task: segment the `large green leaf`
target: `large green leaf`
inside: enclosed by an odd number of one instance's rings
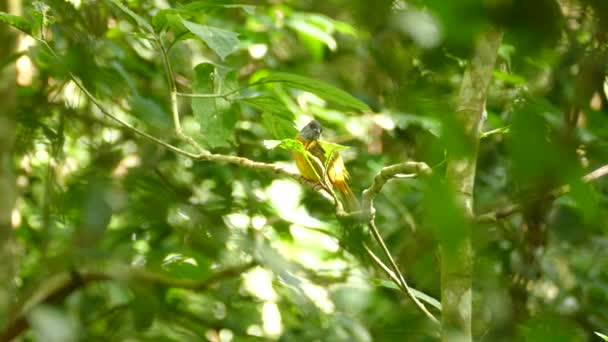
[[[202,25],[185,20],[181,21],[187,29],[203,41],[216,53],[223,59],[236,50],[239,42],[237,33],[230,31],[210,26]]]
[[[232,102],[220,97],[215,98],[192,98],[192,110],[199,120],[201,129],[207,143],[212,147],[229,146],[229,142],[233,140],[233,132],[237,117],[235,106]],[[194,93],[215,94],[225,93],[236,90],[238,87],[235,71],[231,71],[227,73],[223,73],[210,64],[206,63],[196,65],[193,86]]]
[[[15,15],[0,11],[0,22],[7,24],[16,28],[29,35],[31,34],[32,29],[31,25],[29,21],[23,17]]]
[[[369,110],[368,105],[342,90],[321,81],[302,76],[289,73],[279,72],[273,72],[259,81],[261,83],[282,83],[287,86],[306,91],[332,102],[352,109],[364,111]]]
[[[259,109],[263,111],[262,117],[264,125],[274,138],[279,139],[292,138],[296,135],[297,131],[293,123],[295,118],[292,112],[281,102],[275,98],[270,96],[260,96],[258,97],[249,98],[242,101],[247,104]]]

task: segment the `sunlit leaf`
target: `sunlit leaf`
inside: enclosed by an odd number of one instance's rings
[[[324,99],[349,108],[362,111],[369,110],[369,106],[346,92],[326,83],[317,80],[302,76],[289,73],[279,72],[272,72],[258,82],[263,83],[282,83],[289,87],[290,87],[310,92]]]
[[[203,25],[184,20],[182,22],[186,28],[203,41],[216,53],[223,59],[230,54],[236,51],[239,42],[237,33],[211,26]]]
[[[608,336],[607,336],[603,334],[598,332],[594,332],[594,333],[605,341],[608,341]]]
[[[337,44],[333,36],[324,30],[313,24],[307,21],[300,18],[294,18],[287,21],[287,25],[297,31],[301,33],[305,34],[318,40],[324,43],[330,50],[335,51],[337,48]]]
[[[494,70],[493,73],[493,77],[494,77],[512,85],[522,85],[526,84],[526,79],[521,76],[515,74],[502,72],[503,71]]]
[[[280,148],[293,151],[305,153],[305,150],[303,145],[300,141],[293,139],[284,139],[280,141],[274,140],[266,140],[264,141],[264,145],[268,148],[272,149],[276,148]]]
[[[32,34],[32,29],[31,25],[29,21],[23,17],[15,15],[0,11],[0,22],[12,26],[29,35]]]
[[[327,169],[329,167],[329,163],[331,162],[333,154],[338,152],[339,151],[347,149],[349,147],[330,142],[319,140],[318,142],[321,146],[324,152],[326,160],[326,164],[323,166]]]

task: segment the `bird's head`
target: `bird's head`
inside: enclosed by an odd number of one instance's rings
[[[323,128],[319,122],[315,120],[310,121],[305,127],[303,127],[299,133],[300,137],[306,140],[318,140],[323,130]]]

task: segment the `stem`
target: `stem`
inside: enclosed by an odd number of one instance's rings
[[[448,160],[446,178],[454,190],[456,204],[463,215],[469,222],[473,222],[473,191],[476,163],[486,98],[499,46],[502,39],[502,32],[488,32],[481,35],[476,45],[475,53],[464,74],[460,90],[458,104],[455,116],[457,135],[463,137],[457,142],[463,146],[462,150],[452,152]],[[447,231],[441,236],[449,237],[440,241],[441,253],[441,288],[442,310],[442,341],[472,341],[472,272],[473,258],[470,226],[455,223],[442,228]]]
[[[493,223],[506,218],[518,212],[522,209],[522,205],[519,202],[478,216],[476,218],[476,222],[481,223]],[[608,175],[608,165],[604,165],[582,177],[581,180],[584,183],[588,183]],[[571,185],[565,184],[553,190],[545,196],[548,199],[553,200],[566,194],[571,191]],[[536,199],[540,201],[540,198]]]

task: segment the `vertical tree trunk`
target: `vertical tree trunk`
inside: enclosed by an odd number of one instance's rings
[[[13,285],[17,262],[16,257],[16,249],[12,229],[11,218],[16,196],[16,189],[13,168],[12,148],[14,141],[14,114],[16,107],[16,71],[14,63],[0,69],[0,97],[2,103],[0,110],[0,330],[3,329],[8,319],[8,310],[14,297]],[[0,24],[0,61],[5,60],[11,53],[15,52],[17,32],[7,25]],[[0,10],[14,14],[19,14],[20,4],[19,0],[0,0]]]
[[[464,74],[460,90],[457,110],[454,121],[458,127],[451,128],[458,132],[459,141],[461,148],[456,151],[451,151],[447,166],[447,179],[455,193],[457,205],[469,223],[473,218],[473,191],[480,132],[488,89],[496,59],[497,51],[502,39],[502,32],[488,32],[480,36],[475,47],[475,53]],[[470,226],[466,227],[452,227],[458,231],[446,235],[458,238],[442,242],[441,247],[442,256],[441,269],[442,330],[443,341],[472,341],[471,325],[472,313],[472,268],[473,264]]]

